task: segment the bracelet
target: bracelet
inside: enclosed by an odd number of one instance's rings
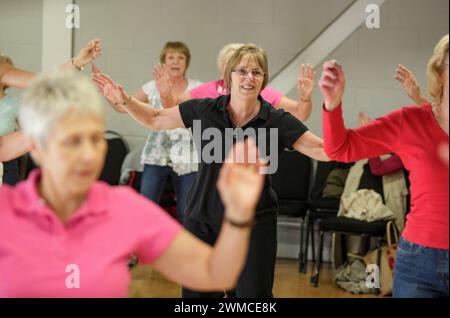
[[[132,97],[132,95],[129,95],[126,101],[124,101],[122,105],[124,106],[128,106],[126,105],[131,101]]]
[[[311,103],[311,98],[307,99],[300,98],[300,101],[306,103]]]
[[[250,220],[245,222],[237,222],[233,220],[226,216],[225,215],[224,220],[227,222],[231,225],[238,228],[244,228],[251,227],[255,224],[254,223],[253,219]]]
[[[84,69],[84,67],[79,67],[79,66],[75,64],[75,58],[71,58],[71,62],[74,67],[79,71],[85,70]]]

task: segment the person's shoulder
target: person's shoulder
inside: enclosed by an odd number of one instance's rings
[[[3,184],[1,185],[0,186],[0,198],[2,203],[11,198],[11,194],[14,192],[14,188],[7,184]]]
[[[189,105],[193,107],[199,107],[203,109],[204,110],[208,110],[215,109],[217,104],[221,101],[218,100],[223,97],[218,97],[220,98],[194,98],[185,102],[184,102],[179,105]]]
[[[404,106],[398,109],[391,112],[390,114],[391,116],[396,115],[403,117],[414,118],[424,118],[424,116],[428,114],[432,114],[432,107],[430,103],[428,103],[421,106],[414,105],[410,106]]]
[[[17,200],[23,200],[24,198],[24,194],[21,190],[22,186],[20,186],[22,182],[15,186],[11,186],[7,184],[4,184],[0,185],[0,200],[1,204],[0,213],[10,210],[11,207],[16,205]]]
[[[10,112],[17,112],[20,101],[19,97],[14,95],[6,95],[1,101],[0,99],[0,103],[5,104],[3,105],[8,108],[6,109]]]
[[[294,116],[287,112],[281,108],[276,108],[271,104],[263,98],[261,100],[261,106],[265,112],[266,111],[271,117],[278,119],[280,119],[284,117],[285,116],[290,116],[288,115]]]

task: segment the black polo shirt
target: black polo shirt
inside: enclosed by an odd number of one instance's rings
[[[178,105],[184,125],[188,128],[193,127],[194,141],[199,154],[205,151],[215,155],[219,162],[205,162],[204,157],[200,158],[199,170],[187,197],[186,215],[198,221],[218,225],[222,223],[224,208],[216,185],[222,164],[228,152],[225,148],[225,142],[226,134],[233,136],[234,128],[227,109],[229,102],[230,96],[222,96],[216,99],[193,99]],[[291,148],[301,135],[309,129],[304,124],[291,114],[281,109],[275,109],[260,96],[261,107],[257,116],[242,128],[245,133],[249,127],[256,135],[256,143],[260,148],[260,152],[273,156],[279,156],[285,148]],[[276,194],[271,187],[271,179],[269,175],[265,181],[264,188],[256,211],[255,222],[261,222],[276,218],[278,207]],[[276,140],[278,147],[274,142],[273,147],[277,154],[270,153],[270,128],[277,133]],[[220,148],[212,149],[212,142],[222,142],[222,151],[214,151]],[[200,131],[203,137],[199,138]],[[198,123],[202,124],[200,130]],[[200,120],[194,125],[195,120]],[[233,138],[235,143],[238,138]],[[265,140],[265,144],[259,140]]]

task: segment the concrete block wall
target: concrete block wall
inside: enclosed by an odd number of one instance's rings
[[[81,28],[76,30],[75,35],[76,51],[92,37],[102,37],[104,45],[104,54],[97,64],[113,78],[123,84],[128,91],[132,92],[140,88],[142,84],[152,79],[152,68],[159,60],[159,53],[164,43],[170,40],[179,40],[185,42],[191,48],[192,58],[188,76],[205,81],[217,79],[216,58],[218,52],[223,45],[230,42],[254,42],[266,49],[269,57],[269,67],[271,75],[281,68],[352,1],[348,0],[301,0],[231,0],[227,1],[213,0],[132,0],[125,2],[117,0],[76,0],[81,12]],[[126,116],[115,113],[109,109],[108,116],[109,127],[124,134],[133,146],[145,139],[147,131]]]

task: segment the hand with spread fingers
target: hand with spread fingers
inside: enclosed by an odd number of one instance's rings
[[[166,64],[158,64],[154,66],[153,75],[157,89],[162,99],[163,98],[164,98],[171,95],[173,87],[173,84],[168,73]]]
[[[302,64],[300,70],[300,75],[297,86],[298,92],[299,97],[301,101],[306,102],[311,102],[311,97],[314,89],[316,74],[311,64]]]
[[[421,92],[420,87],[417,80],[411,71],[403,65],[401,63],[396,70],[395,80],[396,78],[403,87],[408,96],[415,102],[420,105],[427,103],[427,99],[422,96]]]
[[[115,83],[111,78],[104,74],[100,72],[100,71],[94,64],[92,67],[92,78],[95,83],[99,89],[101,94],[106,98],[111,105],[121,108],[128,99],[129,101],[129,95],[125,91],[122,85]]]
[[[243,142],[237,143],[230,152],[221,169],[217,185],[221,198],[226,210],[226,217],[232,220],[240,222],[246,222],[253,219],[256,207],[260,197],[264,182],[265,175],[261,173],[260,169],[263,165],[259,158],[259,151],[255,143],[251,138]]]

